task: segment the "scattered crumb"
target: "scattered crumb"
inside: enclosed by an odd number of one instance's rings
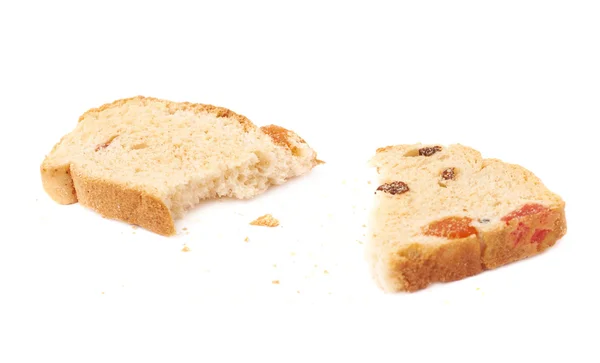
[[[273,268],[277,268],[277,264],[273,264]]]
[[[328,292],[328,295],[332,295],[332,292]]]
[[[280,281],[278,280],[274,280],[273,279],[272,284],[277,285],[281,284],[280,283]]]
[[[478,291],[481,289],[478,287],[475,289]]]
[[[371,184],[371,181],[366,182],[369,184]]]
[[[366,228],[366,224],[363,224],[362,227],[365,228]]]
[[[300,294],[300,292],[301,291],[297,290],[297,294]]]
[[[187,231],[188,230],[187,227],[182,228],[183,231]]]
[[[136,234],[135,230],[134,232],[133,230],[132,234]]]
[[[325,274],[329,274],[328,270],[324,270],[323,273]]]
[[[139,228],[138,227],[137,225],[130,225],[133,227],[131,228],[135,230]]]
[[[352,205],[352,208],[355,209],[356,209],[356,205]]]
[[[181,251],[184,252],[188,252],[192,250],[187,246],[185,244]]]
[[[104,292],[101,292],[102,295],[104,295]]]
[[[249,237],[245,237],[244,242],[249,242]]]
[[[363,242],[359,240],[356,241],[360,244],[363,244]]]
[[[250,223],[250,225],[262,226],[271,227],[275,227],[279,226],[279,221],[276,219],[270,214],[266,214],[258,218]]]
[[[316,268],[318,268],[318,265],[316,264],[313,266]]]
[[[290,255],[291,256],[296,256],[296,253],[295,252],[291,252]]]

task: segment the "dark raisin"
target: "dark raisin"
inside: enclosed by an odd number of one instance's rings
[[[442,179],[447,180],[454,180],[455,176],[455,169],[456,168],[452,167],[444,170],[441,175]]]
[[[489,223],[490,221],[491,220],[487,218],[486,218],[479,219],[479,222],[482,223]]]
[[[407,184],[401,181],[395,181],[390,183],[386,183],[382,185],[377,188],[377,191],[382,191],[393,195],[405,193],[405,192],[409,191],[409,188]]]
[[[422,156],[430,156],[436,153],[437,152],[442,151],[442,150],[441,146],[435,146],[431,147],[427,147],[421,148],[419,150],[419,155]]]

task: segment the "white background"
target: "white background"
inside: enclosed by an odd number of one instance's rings
[[[600,88],[600,6],[597,1],[520,1],[272,2],[120,2],[7,1],[0,4],[0,74],[2,186],[3,195],[0,244],[0,362],[282,361],[538,361],[555,358],[561,361],[598,362],[599,315],[598,282],[598,132]],[[48,199],[41,186],[38,168],[45,154],[87,109],[135,94],[228,107],[260,125],[276,123],[299,132],[327,163],[305,176],[247,202],[225,201],[205,203],[179,222],[177,237],[164,238],[103,218],[77,205],[61,206]],[[434,286],[419,293],[386,295],[374,288],[362,257],[366,218],[373,186],[366,162],[378,146],[415,142],[470,145],[488,156],[520,164],[530,169],[567,201],[568,234],[554,248],[540,256],[455,283]],[[278,229],[250,227],[248,221],[269,212],[282,221]],[[192,251],[180,252],[185,243]]]

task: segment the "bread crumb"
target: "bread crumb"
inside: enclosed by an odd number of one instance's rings
[[[329,274],[328,270],[324,270],[324,272],[323,270],[324,274]]]
[[[274,280],[273,279],[272,284],[277,285],[281,284],[280,283],[280,281],[278,280]]]
[[[246,236],[244,240],[244,242],[249,242],[249,237]]]
[[[277,266],[277,264],[273,264],[273,268],[276,268]]]
[[[138,227],[137,225],[130,225],[133,227],[131,228],[135,230],[139,228]]]
[[[365,228],[366,226],[366,224],[363,224],[362,227]]]
[[[295,252],[291,252],[290,255],[291,256],[296,256],[296,253]]]
[[[298,293],[296,294],[300,294],[300,291],[299,290],[295,291]]]
[[[371,184],[371,181],[366,182],[369,184]]]
[[[478,291],[481,289],[478,287],[475,289]]]
[[[271,227],[275,227],[279,226],[279,221],[276,219],[270,214],[267,214],[262,216],[251,222],[250,221],[250,225],[262,226]]]
[[[188,230],[187,227],[182,228],[183,231],[187,231]]]
[[[359,240],[356,241],[360,244],[363,244],[363,242]]]
[[[101,292],[102,295],[104,295],[104,292]]]
[[[187,246],[185,244],[181,251],[184,252],[188,252],[192,250]]]

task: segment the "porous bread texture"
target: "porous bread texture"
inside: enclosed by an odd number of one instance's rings
[[[40,168],[44,189],[59,204],[79,203],[95,210],[106,217],[124,221],[163,235],[175,234],[174,220],[182,217],[186,211],[205,199],[222,197],[251,198],[267,190],[270,186],[284,183],[288,179],[307,173],[317,164],[316,153],[305,141],[293,132],[279,126],[271,125],[258,128],[250,120],[227,109],[210,105],[171,101],[140,96],[119,100],[88,111],[80,117],[76,128],[60,140],[46,157]]]
[[[533,173],[518,165],[506,163],[496,159],[483,159],[477,150],[457,144],[447,146],[415,144],[390,146],[378,149],[370,164],[377,168],[380,184],[403,181],[410,190],[396,194],[377,189],[370,217],[367,251],[368,258],[375,281],[385,292],[419,291],[434,282],[454,281],[540,253],[552,245],[566,233],[565,202],[557,195],[548,190]],[[466,235],[430,234],[437,221],[453,217],[464,218]]]

